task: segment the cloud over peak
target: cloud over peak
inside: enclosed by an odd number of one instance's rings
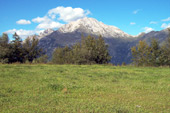
[[[161,21],[170,21],[170,17],[166,18],[168,19],[164,19]]]
[[[37,17],[33,19],[32,18],[32,22],[37,23],[39,23],[36,28],[39,29],[46,29],[50,28],[55,29],[61,27],[63,24],[63,22],[67,23],[71,21],[74,21],[78,19],[83,18],[90,14],[90,11],[89,10],[85,10],[81,8],[77,8],[67,7],[60,6],[49,10],[45,16],[43,17]]]
[[[48,11],[48,15],[53,19],[55,19],[57,15],[58,16],[59,16],[58,20],[61,20],[65,22],[69,22],[72,21],[85,17],[90,14],[90,11],[88,10],[83,10],[82,8],[78,8],[66,7],[61,6],[54,8]]]
[[[50,22],[44,22],[39,24],[36,28],[41,29],[45,29],[52,28],[53,29],[61,27],[63,24],[62,24],[58,22],[52,21],[48,21]]]
[[[145,33],[147,33],[153,31],[154,29],[150,27],[145,27],[143,28]]]
[[[35,28],[40,29],[46,29],[50,28],[53,29],[61,27],[63,24],[54,20],[51,18],[47,16],[43,16],[45,17],[39,17],[32,19],[33,22],[38,23],[39,23],[37,27]]]
[[[7,31],[4,33],[10,34],[14,34],[15,32],[23,39],[27,38],[29,35],[39,34],[39,33],[43,31],[41,30],[26,30],[22,29],[16,30],[18,29],[12,29]]]
[[[160,27],[165,29],[170,27],[170,23],[168,24],[164,23],[161,25],[162,26]]]
[[[60,6],[49,10],[44,16],[40,17],[39,16],[32,19],[32,22],[37,25],[34,30],[15,29],[12,29],[5,32],[9,34],[14,34],[15,32],[20,36],[23,38],[25,38],[30,35],[37,34],[38,34],[42,31],[49,28],[54,29],[56,29],[60,27],[64,24],[79,19],[86,17],[90,14],[90,12],[89,10],[85,10],[81,8],[77,8],[67,7]],[[16,22],[18,24],[26,25],[27,24],[31,24],[31,21],[29,20],[21,19]]]

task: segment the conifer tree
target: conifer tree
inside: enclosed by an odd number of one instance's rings
[[[42,49],[38,47],[39,40],[34,36],[32,39],[28,38],[27,38],[23,44],[23,48],[25,57],[25,60],[29,60],[27,61],[31,62],[35,59],[41,56],[42,54],[43,56],[43,50]]]
[[[20,37],[19,38],[19,34],[18,36],[16,32],[13,36],[14,39],[11,44],[12,48],[11,56],[9,58],[10,62],[9,60],[10,63],[15,62],[19,62],[23,63],[24,61],[24,56],[22,46],[22,41]]]
[[[161,65],[166,65],[170,66],[170,37],[166,40],[165,44],[161,47],[161,52],[162,52],[160,57],[160,61]]]
[[[108,49],[108,45],[106,45],[104,40],[100,35],[99,37],[96,41],[96,48],[95,52],[96,56],[95,54],[96,58],[94,59],[96,59],[96,63],[100,64],[104,64],[109,62],[111,58],[111,56],[109,54]]]
[[[11,49],[9,48],[11,48],[9,43],[9,39],[7,34],[3,33],[2,37],[0,37],[0,62],[3,63],[9,63],[9,58]]]
[[[151,42],[151,52],[150,65],[153,66],[160,66],[160,56],[161,52],[159,44],[157,40],[156,39],[152,39]]]

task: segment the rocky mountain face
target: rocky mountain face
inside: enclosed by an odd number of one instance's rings
[[[40,41],[40,39],[45,37],[49,35],[55,31],[52,29],[47,29],[45,30],[38,35],[31,35],[26,38],[32,39],[34,37],[38,38]],[[24,41],[25,41],[25,40],[24,39]]]
[[[161,44],[167,39],[165,38],[168,38],[170,34],[168,29],[163,29],[165,30],[157,31],[152,31],[146,34],[145,34],[142,36],[137,37],[139,41],[140,40],[145,40],[146,42],[150,42],[152,38],[154,38],[158,40]]]
[[[71,33],[76,32],[85,33],[93,35],[101,35],[102,37],[109,38],[113,38],[111,37],[118,38],[124,38],[131,37],[130,35],[122,31],[118,28],[114,26],[105,25],[104,23],[100,22],[93,18],[89,18],[85,17],[86,18],[80,19],[78,20],[65,25],[58,29],[60,30],[57,30],[61,33]]]
[[[51,30],[53,29],[48,29],[46,30],[38,36],[36,36],[40,39],[39,46],[44,49],[47,53],[47,55],[51,57],[54,50],[57,47],[71,46],[75,44],[77,42],[81,41],[81,39],[82,35],[86,36],[91,35],[97,37],[100,35],[104,38],[105,42],[109,45],[109,52],[112,57],[111,62],[112,63],[117,64],[121,64],[122,62],[129,63],[131,62],[132,55],[131,54],[131,47],[136,45],[137,44],[139,40],[146,40],[148,43],[152,38],[156,38],[161,42],[163,42],[168,36],[168,31],[167,29],[160,31],[153,31],[147,34],[143,33],[135,37],[128,34],[124,32],[118,28],[114,26],[105,25],[104,23],[100,22],[95,19],[91,18],[83,18],[65,25],[64,25],[56,31]]]
[[[39,34],[38,37],[38,39],[40,39],[54,32],[54,30],[49,28],[50,29],[47,29]]]

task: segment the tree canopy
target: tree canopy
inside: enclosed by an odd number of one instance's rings
[[[144,41],[139,41],[138,45],[131,48],[131,50],[133,58],[132,57],[133,63],[134,65],[141,66],[170,66],[170,37],[165,41],[166,43],[164,45],[160,46],[160,45],[156,39],[152,39],[150,46]]]
[[[99,38],[96,38],[92,36],[88,36],[86,37],[82,37],[81,42],[76,43],[76,44],[71,47],[65,46],[67,47],[61,48],[57,48],[53,53],[52,61],[53,63],[62,64],[95,64],[93,63],[100,64],[104,64],[109,62],[111,58],[109,55],[108,48],[108,47],[105,43],[104,39],[100,36]]]
[[[0,38],[0,62],[3,63],[11,63],[18,62],[23,63],[27,61],[31,62],[35,59],[41,56],[42,54],[42,49],[38,47],[38,44],[39,40],[34,37],[32,39],[28,38],[24,41],[26,42],[22,42],[21,38],[17,35],[17,33],[16,32],[13,36],[13,40],[11,41],[9,41],[8,35],[4,33]]]

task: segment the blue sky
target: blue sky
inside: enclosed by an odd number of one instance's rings
[[[95,18],[100,21],[108,25],[112,25],[117,27],[127,33],[132,35],[136,35],[142,32],[148,32],[154,30],[158,31],[166,28],[170,26],[170,0],[0,0],[0,5],[1,3],[0,10],[0,33],[6,32],[10,35],[15,32],[16,32],[23,38],[27,36],[35,33],[37,34],[41,32],[45,29],[50,28],[57,29],[64,24],[68,23],[77,19],[85,17],[90,17]]]

